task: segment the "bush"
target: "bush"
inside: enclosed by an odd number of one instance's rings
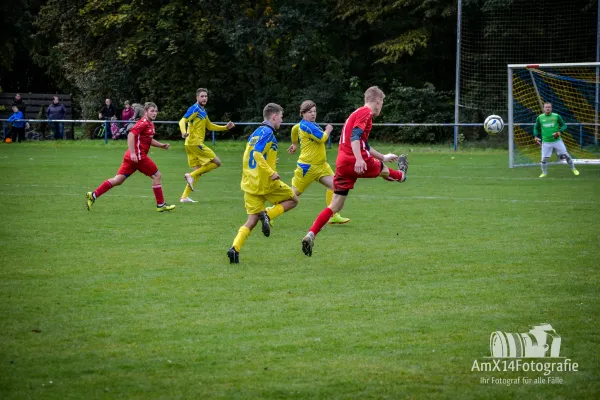
[[[385,99],[381,122],[390,123],[453,123],[453,96],[452,92],[437,91],[432,84],[426,84],[422,89],[404,86],[398,82],[394,82]],[[376,130],[376,139],[381,140],[400,141],[414,143],[433,143],[451,140],[453,136],[453,127],[424,127],[387,127]]]

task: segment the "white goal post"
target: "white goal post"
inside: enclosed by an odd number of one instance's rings
[[[509,167],[540,165],[540,148],[536,145],[533,133],[533,129],[537,116],[542,113],[543,103],[552,102],[553,112],[561,115],[568,128],[562,136],[569,153],[576,164],[593,164],[600,165],[600,155],[599,136],[600,132],[599,113],[600,62],[584,63],[538,64],[508,64],[508,113]],[[556,159],[553,163],[565,162]]]

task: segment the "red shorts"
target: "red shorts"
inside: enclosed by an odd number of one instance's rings
[[[136,163],[132,161],[129,157],[124,157],[123,161],[117,173],[117,174],[122,175],[129,176],[138,170],[147,176],[151,176],[158,172],[158,168],[151,158],[145,156]]]
[[[355,162],[348,162],[336,163],[336,169],[334,179],[334,191],[341,191],[353,189],[355,183],[358,178],[375,178],[379,176],[383,168],[383,163],[373,157],[371,157],[366,160],[367,168],[365,172],[361,175],[359,175],[354,171]]]

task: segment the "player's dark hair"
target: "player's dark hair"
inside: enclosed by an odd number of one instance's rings
[[[199,96],[200,94],[200,93],[204,92],[208,94],[208,90],[205,88],[198,88],[196,92],[196,96]]]
[[[277,114],[281,112],[283,112],[283,107],[275,103],[269,103],[264,107],[263,112],[263,116],[264,120],[268,120],[270,119],[272,115]]]
[[[300,106],[300,116],[303,116],[303,114],[309,111],[314,107],[316,107],[316,104],[311,100],[306,100],[302,102]]]

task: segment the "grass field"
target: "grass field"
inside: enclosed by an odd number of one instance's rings
[[[351,194],[341,215],[353,219],[349,225],[328,227],[318,236],[312,258],[302,255],[300,241],[325,203],[325,189],[313,184],[302,197],[298,208],[278,219],[268,239],[257,228],[244,244],[239,265],[230,265],[226,253],[245,215],[239,184],[243,143],[218,142],[215,149],[225,165],[200,179],[193,197],[200,203],[179,205],[178,200],[184,188],[183,174],[188,171],[182,143],[177,141],[169,151],[154,149],[151,155],[161,169],[167,201],[179,206],[171,213],[156,213],[150,180],[139,173],[98,200],[91,213],[86,210],[84,194],[116,174],[126,143],[78,142],[0,144],[0,209],[2,237],[0,244],[0,399],[135,398],[139,399],[278,398],[366,399],[371,398],[598,398],[600,391],[600,255],[600,168],[583,166],[575,178],[566,166],[550,166],[548,179],[538,179],[539,168],[507,169],[507,154],[500,151],[452,152],[448,149],[415,148],[409,155],[410,168],[406,184],[363,179]],[[560,354],[578,364],[578,371],[552,373],[562,384],[500,384],[491,378],[549,377],[540,372],[506,371],[472,372],[473,363],[490,361],[489,335],[495,331],[525,333],[532,324],[550,323],[562,338]],[[281,150],[279,168],[283,180],[290,183],[295,159]],[[406,145],[381,145],[379,151],[408,152]]]

